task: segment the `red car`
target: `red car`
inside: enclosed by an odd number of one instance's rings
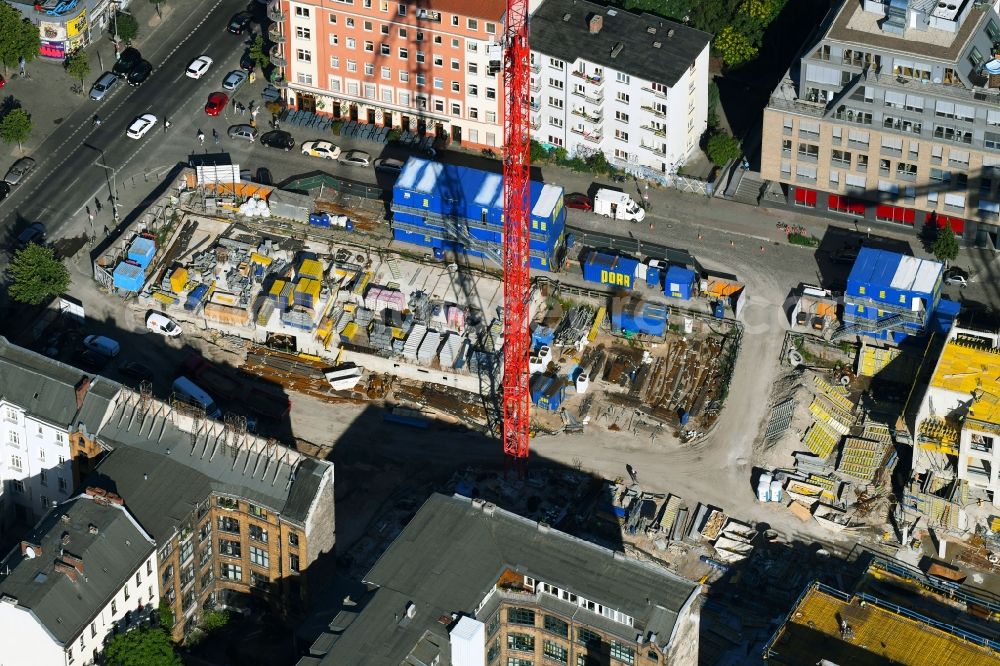
[[[580,193],[573,193],[564,195],[564,205],[566,208],[570,208],[587,211],[592,210],[592,203],[590,199],[586,194]]]
[[[210,116],[218,116],[221,111],[225,108],[229,100],[228,96],[224,93],[220,92],[214,92],[209,95],[205,108],[206,114]]]

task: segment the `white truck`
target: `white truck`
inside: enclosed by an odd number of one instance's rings
[[[593,212],[613,219],[640,222],[645,218],[645,210],[638,205],[627,193],[608,189],[600,189],[593,198]]]

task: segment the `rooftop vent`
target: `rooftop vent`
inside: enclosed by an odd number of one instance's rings
[[[603,17],[598,14],[592,14],[588,21],[589,34],[596,34],[600,32],[603,26]]]
[[[621,42],[617,42],[612,48],[610,52],[611,58],[615,58],[621,53],[624,48],[624,44]]]
[[[71,540],[71,538],[69,532],[63,532],[61,536],[61,544],[65,546],[69,544]]]
[[[617,16],[617,10],[615,9],[608,9],[606,13],[609,17],[612,17]]]
[[[79,573],[75,567],[60,560],[56,560],[54,567],[54,571],[58,573],[64,573],[70,580],[75,582]]]
[[[652,26],[648,26],[650,27],[647,27],[646,31],[648,34],[655,35],[657,31],[657,28]]]
[[[41,546],[31,542],[23,540],[20,545],[21,554],[28,559],[33,559],[43,554]]]
[[[563,21],[565,22],[569,22],[571,18],[571,14],[569,13],[565,13],[562,18]]]
[[[662,43],[659,41],[654,41],[652,45],[653,47],[658,49],[662,47]]]
[[[416,605],[412,602],[408,602],[405,611],[406,617],[411,618],[415,617],[416,611]]]
[[[675,30],[671,28],[671,29],[668,30],[667,35],[668,38],[672,38],[674,36],[675,32]]]
[[[442,625],[446,627],[451,624],[452,620],[451,616],[447,615],[440,615],[437,621]]]
[[[76,556],[66,552],[64,552],[61,557],[61,561],[73,567],[77,572],[82,574],[84,570],[84,564],[82,559]]]
[[[70,523],[70,518],[68,514],[62,514],[60,517],[61,522],[65,523],[66,524]]]
[[[91,535],[95,535],[98,534],[99,530],[97,526],[92,523],[88,525],[88,530]]]
[[[85,494],[92,497],[96,503],[109,504],[123,505],[124,501],[120,496],[113,492],[107,491],[101,488],[92,486],[85,489]]]

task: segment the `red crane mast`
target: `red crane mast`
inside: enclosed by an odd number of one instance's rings
[[[530,54],[528,40],[528,0],[507,0],[503,66],[504,90],[504,157],[503,166],[504,188],[503,256],[504,310],[503,382],[503,441],[505,455],[518,459],[527,459],[529,452],[530,404],[528,362],[530,346],[528,299],[530,289],[529,272],[530,178]]]

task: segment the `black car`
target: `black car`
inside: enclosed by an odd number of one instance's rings
[[[233,16],[227,26],[227,31],[233,34],[240,35],[244,33],[250,25],[253,19],[252,15],[246,11],[237,13]]]
[[[113,73],[122,76],[126,76],[132,72],[139,64],[143,60],[139,51],[133,47],[129,47],[122,51],[112,69]]]
[[[133,86],[137,86],[146,81],[149,77],[152,71],[152,66],[147,60],[143,60],[137,64],[128,75],[127,78],[128,83]]]
[[[108,357],[88,349],[86,349],[79,353],[76,361],[82,369],[90,372],[99,373],[105,368],[110,359]]]
[[[257,169],[254,180],[258,183],[264,185],[273,185],[273,181],[272,176],[269,170],[265,167],[261,167]]]
[[[283,149],[287,151],[294,147],[295,143],[294,139],[288,132],[280,130],[275,130],[266,133],[260,137],[260,143],[264,146]]]
[[[246,49],[240,59],[240,68],[248,72],[252,72],[255,68],[255,64],[251,56],[249,49]]]
[[[21,232],[16,239],[18,248],[24,248],[33,243],[38,244],[44,243],[45,231],[45,226],[41,223],[35,222]]]
[[[10,185],[3,181],[0,181],[0,201],[3,201],[9,194],[11,190]]]
[[[152,382],[154,378],[154,373],[150,368],[138,362],[131,361],[120,366],[118,370],[121,375],[127,378],[140,382]]]

